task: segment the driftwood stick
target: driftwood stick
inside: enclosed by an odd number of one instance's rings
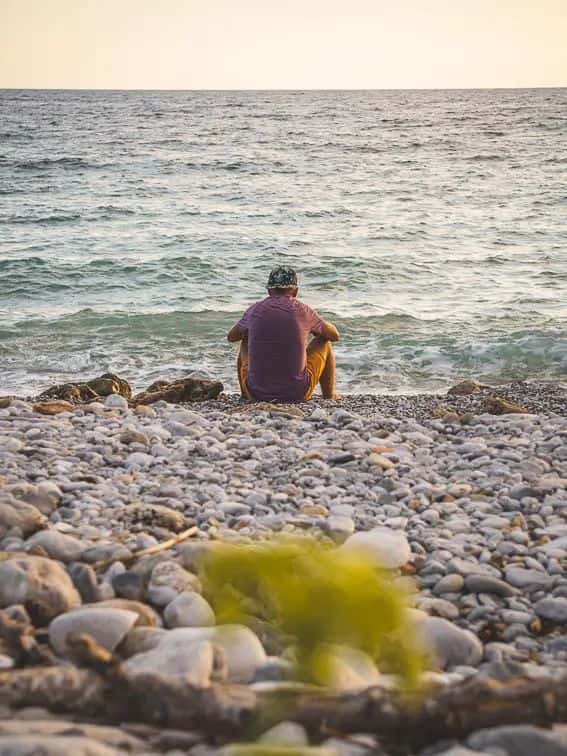
[[[117,561],[125,563],[130,563],[142,557],[156,554],[174,547],[185,540],[189,538],[198,532],[197,526],[193,526],[174,537],[157,545],[136,552],[127,557],[113,558],[97,562],[92,565],[94,569],[103,569],[110,566]]]
[[[502,682],[485,678],[467,681],[413,700],[394,692],[373,688],[357,694],[334,694],[321,690],[294,689],[259,692],[245,686],[215,685],[200,690],[180,678],[149,673],[132,677],[125,674],[117,658],[100,649],[90,637],[78,636],[72,641],[81,663],[90,667],[39,667],[0,673],[0,703],[14,708],[40,706],[56,712],[86,718],[96,717],[99,723],[137,723],[184,731],[200,731],[212,739],[249,738],[279,721],[291,719],[304,725],[316,740],[331,732],[338,734],[367,733],[376,735],[388,752],[399,756],[416,752],[443,739],[463,739],[476,730],[500,725],[525,724],[544,726],[567,721],[567,676],[558,679],[517,677]]]

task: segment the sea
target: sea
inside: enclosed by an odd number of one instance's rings
[[[281,263],[297,268],[301,298],[337,326],[343,339],[336,347],[339,393],[408,393],[441,391],[465,376],[488,382],[561,379],[567,377],[567,89],[508,90],[346,91],[70,91],[0,90],[0,394],[31,395],[51,385],[116,372],[140,389],[155,380],[197,375],[222,380],[228,391],[236,391],[235,346],[227,343],[225,335],[247,306],[264,296],[268,271]]]

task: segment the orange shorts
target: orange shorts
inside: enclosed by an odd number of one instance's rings
[[[305,401],[309,400],[318,384],[326,365],[328,353],[327,342],[323,342],[313,346],[309,345],[307,352],[306,369],[309,379],[309,384],[303,399]],[[248,389],[247,382],[249,363],[248,356],[241,356],[239,367],[239,376],[240,384],[243,396],[247,399],[252,399]]]

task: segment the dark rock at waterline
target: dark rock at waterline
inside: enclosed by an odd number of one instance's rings
[[[161,400],[171,403],[196,402],[216,399],[225,387],[221,382],[195,378],[184,378],[172,382],[162,381],[157,381],[150,385],[147,390],[133,397],[133,404],[151,404]]]
[[[131,387],[127,381],[112,373],[106,373],[106,374],[83,383],[68,383],[54,386],[41,393],[38,399],[41,401],[56,399],[67,401],[73,403],[80,403],[93,401],[114,394],[118,394],[125,397],[126,399],[130,399],[132,395]]]

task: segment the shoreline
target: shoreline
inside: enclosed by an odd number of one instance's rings
[[[235,647],[224,647],[227,665],[220,673],[175,632],[204,622],[186,602],[200,592],[199,559],[217,542],[252,544],[274,537],[311,537],[335,548],[364,532],[408,593],[413,616],[429,642],[431,695],[455,696],[468,685],[499,686],[506,679],[552,686],[567,673],[567,494],[567,388],[563,383],[539,382],[492,387],[464,396],[431,395],[393,396],[360,395],[288,405],[244,403],[235,394],[194,404],[175,405],[164,402],[133,406],[118,394],[50,416],[35,412],[31,403],[15,400],[0,413],[0,608],[24,624],[42,652],[55,654],[53,679],[70,669],[83,674],[80,661],[65,667],[57,660],[69,657],[56,627],[89,632],[104,647],[112,628],[115,651],[135,693],[144,681],[133,674],[139,667],[171,686],[197,681],[204,691],[239,687],[258,704],[266,685],[277,695],[289,686],[286,644],[266,622],[251,621],[253,637],[241,630]],[[14,682],[2,700],[16,702],[0,719],[26,734],[30,715],[15,708],[54,709],[49,695],[40,695],[41,668],[33,669],[8,646],[0,650],[5,672]],[[199,743],[179,749],[193,756],[224,754],[218,747],[245,735],[241,730],[220,739],[192,719],[189,735]],[[352,685],[337,680],[336,692],[349,702],[354,692],[389,683],[369,659],[371,675],[344,662]],[[487,414],[484,403],[492,395],[522,405],[529,413]],[[453,735],[458,742],[483,752],[481,735],[473,725]],[[138,551],[154,548],[189,531],[188,538],[157,554],[136,558]],[[512,705],[493,724],[517,725],[524,720]],[[86,721],[69,702],[66,709],[58,699],[57,716]],[[323,730],[314,740],[334,755],[342,753]],[[11,577],[9,564],[21,565],[27,590]],[[180,637],[174,663],[162,643]],[[181,726],[148,718],[156,733]],[[48,572],[48,582],[32,581],[39,561]],[[377,753],[379,742],[369,720],[365,736]],[[24,675],[37,686],[33,698],[25,696]],[[430,744],[395,751],[414,755]],[[96,621],[92,608],[105,612],[104,624]],[[101,710],[94,722],[113,724]],[[142,634],[131,626],[136,616],[144,626]],[[88,738],[109,738],[92,729]]]

